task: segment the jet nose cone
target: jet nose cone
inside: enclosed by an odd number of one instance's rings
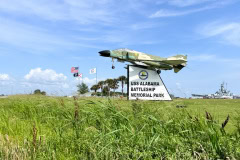
[[[104,50],[99,52],[100,56],[106,57],[110,57],[110,50]]]

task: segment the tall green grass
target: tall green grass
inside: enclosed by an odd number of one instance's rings
[[[41,96],[16,96],[5,99],[0,99],[0,158],[5,159],[112,159],[200,159],[240,159],[240,114],[236,113],[230,115],[230,119],[226,119],[228,114],[224,109],[223,111],[226,115],[214,112],[216,106],[222,108],[224,104],[235,107],[238,101],[217,101],[181,100],[170,102],[153,102],[129,101],[113,99],[80,99],[56,98]],[[175,108],[178,104],[187,106],[187,108]]]

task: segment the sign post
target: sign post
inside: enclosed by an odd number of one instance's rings
[[[142,68],[140,68],[136,66],[129,65],[128,68],[128,99],[131,100],[150,100],[167,101],[171,101],[172,99],[169,94],[169,93],[160,76],[156,71]]]

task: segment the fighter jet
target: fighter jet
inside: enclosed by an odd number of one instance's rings
[[[164,58],[136,51],[128,49],[117,49],[115,50],[104,50],[99,52],[100,56],[113,58],[112,59],[112,63],[113,61],[112,68],[113,69],[115,69],[114,63],[114,59],[116,59],[120,62],[129,62],[135,65],[140,67],[149,69],[154,70],[156,70],[159,75],[161,72],[161,70],[170,70],[174,69],[174,72],[177,73],[183,68],[187,65],[187,56],[182,55],[178,55],[167,58]]]

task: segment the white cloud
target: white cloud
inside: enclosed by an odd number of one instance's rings
[[[25,54],[25,53],[42,54],[64,54],[67,52],[83,50],[87,48],[101,49],[107,43],[115,43],[119,47],[130,45],[140,44],[141,43],[146,45],[160,43],[145,38],[150,35],[140,34],[137,32],[140,30],[145,30],[149,31],[150,28],[158,28],[161,24],[149,21],[148,22],[140,21],[133,16],[148,16],[151,10],[147,10],[147,6],[151,8],[151,5],[155,5],[157,0],[150,1],[146,0],[141,1],[137,0],[124,0],[120,1],[112,0],[94,0],[90,1],[86,0],[55,0],[51,1],[43,0],[40,1],[36,0],[6,0],[0,3],[0,9],[3,14],[0,17],[1,24],[0,27],[0,43],[4,43],[4,46],[9,45],[8,49],[13,47]],[[134,36],[135,41],[132,40]],[[22,19],[26,19],[23,22]]]
[[[0,81],[5,81],[10,80],[10,78],[8,74],[0,74]]]
[[[8,44],[12,46],[21,48],[22,49],[27,52],[37,53],[36,52],[36,51],[40,51],[42,53],[51,53],[54,51],[59,50],[59,48],[69,48],[73,49],[81,47],[93,48],[97,48],[96,45],[87,44],[86,39],[89,37],[80,36],[84,39],[78,39],[70,35],[60,35],[56,33],[49,28],[47,29],[32,25],[26,24],[12,20],[0,17],[1,24],[0,27],[0,42]]]
[[[0,74],[0,85],[1,89],[0,87],[0,93],[2,88],[3,90],[3,87],[8,88],[15,84],[15,79],[14,79],[7,74]]]
[[[198,28],[198,33],[199,31],[203,36],[207,38],[212,37],[217,37],[222,41],[225,43],[231,44],[233,45],[240,46],[240,23],[235,22],[231,23],[223,23],[215,22],[202,26]]]
[[[182,11],[170,10],[162,9],[158,11],[150,16],[150,18],[155,18],[166,17],[170,17],[179,16],[186,15],[191,13],[198,12],[198,10],[194,10]]]
[[[183,89],[182,84],[180,82],[176,82],[176,86],[174,90],[173,91],[174,93],[181,96],[182,97],[187,97],[188,93],[189,92],[185,89]]]
[[[91,79],[87,77],[82,78],[84,79],[80,78],[76,78],[75,81],[75,83],[79,83],[83,82],[89,85],[97,84],[96,83],[96,78]]]
[[[188,58],[189,61],[208,61],[215,60],[217,58],[216,55],[206,54],[201,54],[199,55],[190,55]]]
[[[199,6],[215,4],[228,4],[233,3],[238,0],[159,0],[155,3],[159,5],[166,4],[171,5],[169,6],[182,7],[180,8],[186,7],[197,6],[197,5]]]
[[[112,44],[116,43],[118,48],[127,47],[131,45],[141,44],[144,45],[150,45],[155,44],[163,42],[162,41],[158,39],[156,40],[151,38],[151,40],[148,38],[145,37],[148,36],[143,33],[144,34],[139,34],[139,30],[146,28],[144,25],[142,29],[140,26],[136,26],[132,25],[134,26],[129,26],[129,29],[130,27],[132,31],[121,29],[122,30],[113,30],[106,32],[107,33],[103,36],[102,37],[102,41],[105,41],[103,42]],[[133,38],[134,36],[134,40],[133,42]],[[126,34],[127,33],[129,34]]]
[[[66,83],[65,82],[62,86],[63,88],[68,89],[70,86]]]
[[[0,2],[0,7],[1,11],[9,13],[13,13],[24,16],[33,17],[40,17],[41,19],[55,21],[74,21],[81,24],[85,24],[101,22],[105,23],[111,23],[116,20],[114,16],[119,9],[123,9],[116,4],[122,4],[113,0],[91,0],[93,1],[85,0],[64,0],[60,1],[52,0],[54,1],[44,0],[39,1],[37,0],[28,1],[30,0],[8,0]]]
[[[40,1],[36,1],[20,0],[22,1],[14,0],[9,0],[7,1],[1,1],[0,5],[0,9],[3,11],[8,12],[12,12],[12,13],[16,12],[16,13],[24,15],[28,15],[30,14],[34,16],[38,16],[43,17],[47,19],[60,19],[66,16],[65,13],[66,12],[60,12],[64,9],[63,6],[57,4],[52,1],[45,1],[47,0]]]
[[[98,46],[99,40],[104,43],[107,43],[104,38],[113,29],[119,31],[121,26],[128,29],[122,35],[126,35],[129,29],[129,17],[129,12],[145,11],[143,9],[138,9],[147,7],[141,4],[151,4],[150,2],[135,0],[125,0],[121,1],[109,0],[100,0],[102,1],[95,0],[91,1],[85,0],[64,0],[60,1],[56,0],[51,1],[45,0],[37,1],[39,0],[5,0],[0,2],[0,8],[2,15],[0,15],[0,19],[1,23],[0,28],[0,42],[10,46],[15,47],[20,51],[27,53],[43,54],[50,53],[63,53],[63,49],[65,51],[79,50],[83,48],[95,48],[100,49],[103,45]],[[151,27],[155,24],[148,23],[144,24],[135,25],[131,27],[133,30],[146,29]],[[132,38],[121,36],[124,43],[127,38],[132,41]],[[106,26],[106,25],[114,27],[106,30],[102,28]],[[119,43],[116,39],[113,43]],[[3,18],[6,14],[8,18]],[[108,41],[112,41],[110,37]],[[22,19],[26,19],[23,22]]]
[[[168,4],[180,7],[185,7],[189,6],[196,5],[208,2],[213,2],[217,0],[169,0],[168,3]]]
[[[180,16],[187,15],[193,13],[200,12],[206,10],[208,10],[216,7],[211,6],[205,6],[207,7],[198,8],[196,9],[184,10],[178,11],[180,10],[172,10],[162,9],[151,15],[150,18],[154,18],[167,17],[171,17]]]
[[[65,82],[67,78],[64,74],[60,73],[56,73],[56,71],[50,69],[42,70],[41,68],[37,68],[35,69],[31,69],[29,73],[28,74],[24,76],[24,79],[28,81],[28,82],[40,84],[50,84],[54,85],[63,84]]]
[[[208,61],[217,63],[221,64],[225,64],[229,66],[234,66],[235,68],[238,67],[239,69],[240,65],[238,62],[240,61],[240,59],[238,57],[234,58],[235,57],[230,58],[218,56],[214,54],[193,54],[195,55],[190,55],[188,56],[188,60],[189,62],[194,61],[206,62]]]
[[[84,77],[86,78],[83,78],[84,83],[89,84],[89,85],[96,84],[96,78],[90,79],[88,77]]]
[[[129,28],[133,30],[141,30],[155,28],[160,26],[161,25],[163,24],[151,23],[153,22],[149,23],[151,22],[143,22],[145,23],[141,22],[143,23],[135,23],[131,25],[130,26]]]
[[[170,17],[181,16],[190,14],[203,11],[212,9],[217,8],[224,6],[233,2],[232,0],[227,1],[225,0],[221,1],[209,0],[173,0],[172,1],[168,1],[168,2],[170,5],[174,5],[178,7],[183,7],[190,6],[198,4],[200,4],[204,3],[204,5],[201,6],[197,8],[185,9],[178,10],[174,9],[175,10],[167,9],[162,9],[156,12],[151,15],[150,14],[150,19],[151,18]],[[210,2],[212,3],[207,3],[205,4],[205,2]]]

